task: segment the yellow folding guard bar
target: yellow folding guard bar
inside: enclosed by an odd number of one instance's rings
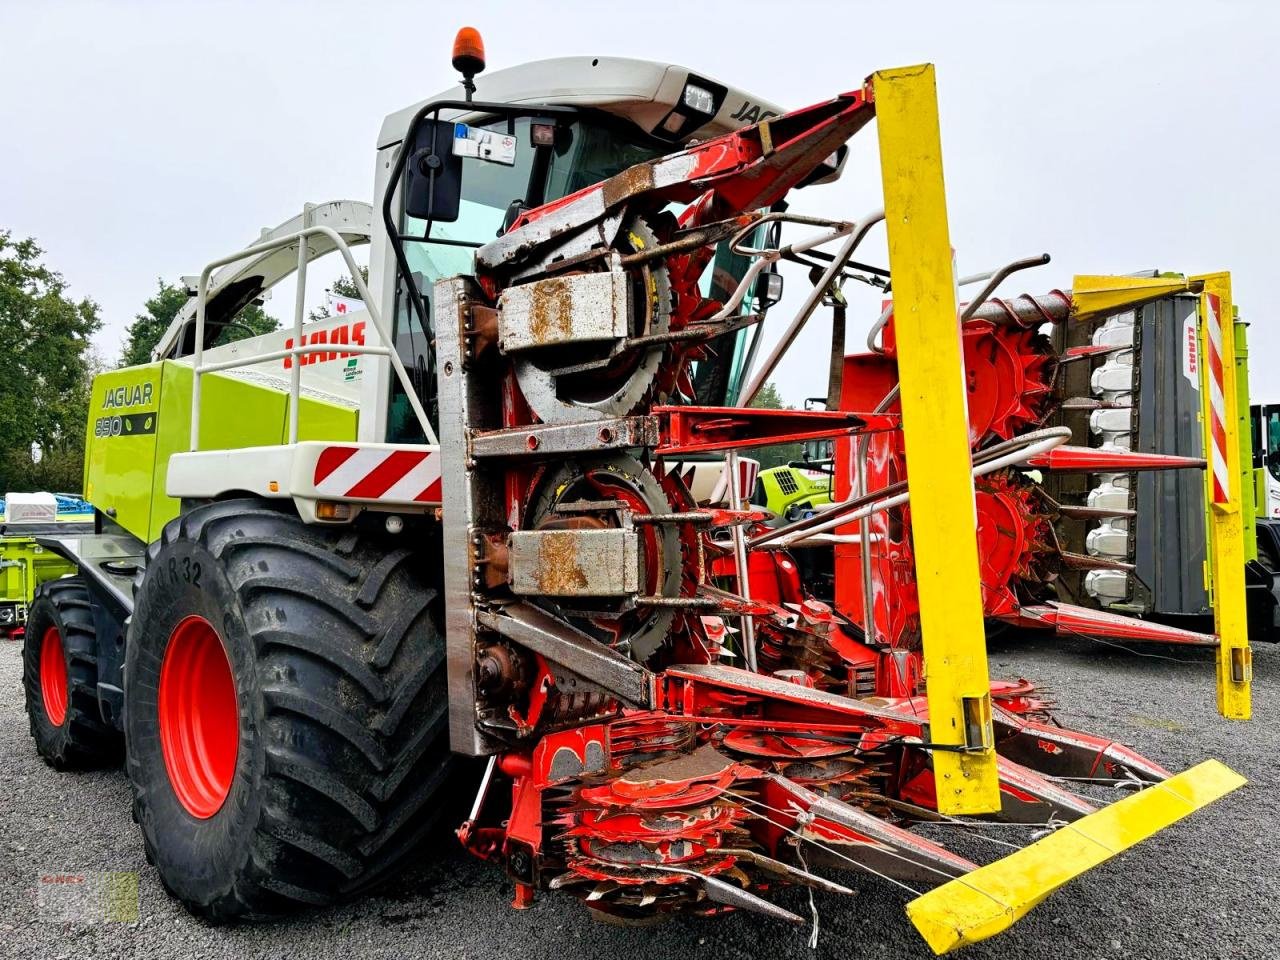
[[[938,810],[948,814],[987,813],[1000,808],[999,786],[992,732],[988,673],[976,538],[973,534],[976,514],[958,311],[944,190],[934,68],[931,64],[876,72],[871,78],[877,117],[902,410],[931,741],[954,749],[933,751]]]
[[[1245,779],[1218,761],[1209,759],[1186,771],[1099,810],[1002,859],[939,886],[907,904],[908,916],[936,954],[940,955],[1003,932],[1062,885],[1153,834],[1247,783]]]
[[[1216,667],[1218,712],[1225,718],[1247,720],[1251,715],[1251,653],[1247,633],[1244,528],[1241,506],[1240,441],[1231,284],[1229,272],[1220,272],[1192,278],[1204,282],[1200,301],[1201,397],[1205,442],[1207,511],[1209,535],[1212,604],[1219,643]]]

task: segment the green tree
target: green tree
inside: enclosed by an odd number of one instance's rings
[[[27,491],[54,486],[74,492],[80,490],[89,389],[94,364],[90,338],[101,326],[97,305],[89,299],[72,300],[63,277],[42,263],[42,252],[33,239],[14,240],[10,231],[0,231],[0,355],[6,359],[4,375],[0,377],[0,491]],[[44,456],[38,468],[31,459],[32,443],[39,444]]]
[[[789,443],[757,448],[746,453],[760,462],[762,470],[784,465],[791,461],[802,459],[803,453],[803,445],[798,443]],[[748,406],[757,409],[795,409],[785,403],[775,384],[771,380],[762,385]]]
[[[127,340],[120,361],[122,368],[150,362],[152,351],[177,314],[191,299],[184,287],[167,283],[159,278],[157,293],[144,303],[144,312],[138,314],[128,329]],[[255,304],[250,304],[241,310],[232,323],[225,327],[214,345],[219,345],[277,330],[280,323]]]
[[[350,275],[344,272],[336,278],[333,284],[326,290],[326,294],[360,300],[362,299],[359,289]],[[308,319],[312,322],[325,319],[331,316],[327,299],[322,304],[309,312]],[[368,286],[368,266],[359,267],[362,280]]]
[[[749,404],[749,408],[760,409],[793,409],[785,404],[774,382],[769,381],[762,385]]]

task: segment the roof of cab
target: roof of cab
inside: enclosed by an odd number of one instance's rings
[[[628,58],[577,56],[535,61],[476,76],[476,100],[503,103],[556,105],[590,107],[629,119],[647,132],[652,132],[679,102],[688,79],[701,77],[682,66]],[[710,121],[681,138],[685,141],[720,135],[785,112],[778,106],[708,77],[703,79],[728,89],[717,113]],[[414,113],[430,100],[424,100],[386,116],[377,141],[380,149],[400,142]],[[465,99],[460,84],[429,99]]]

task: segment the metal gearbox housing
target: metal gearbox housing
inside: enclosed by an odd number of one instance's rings
[[[622,270],[612,266],[608,271],[549,277],[508,288],[498,297],[499,319],[499,349],[506,354],[548,346],[559,349],[568,345],[621,339],[627,337],[630,311],[630,281]]]
[[[564,529],[515,531],[508,538],[509,581],[513,594],[540,597],[609,597],[635,595],[639,587],[639,562],[638,535],[634,529],[608,528],[604,529]]]
[[[504,306],[501,327],[504,351],[515,352],[514,369],[523,395],[532,410],[546,423],[571,423],[630,415],[655,390],[655,385],[669,355],[662,339],[671,332],[673,297],[669,270],[659,261],[647,261],[630,273],[623,273],[613,258],[607,271],[549,278],[507,289],[501,297],[510,297],[511,317]],[[634,217],[621,229],[617,242],[627,253],[635,253],[658,245],[657,237],[643,220]],[[528,349],[549,345],[555,349]]]

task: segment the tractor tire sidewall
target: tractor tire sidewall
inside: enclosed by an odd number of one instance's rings
[[[258,500],[240,499],[196,505],[165,526],[160,540],[148,547],[146,568],[134,582],[135,607],[128,634],[124,678],[128,771],[148,857],[168,890],[193,912],[211,921],[276,915],[305,906],[324,906],[370,888],[415,855],[435,827],[453,770],[448,749],[446,651],[435,610],[434,572],[424,560],[431,545],[388,540],[377,532],[305,524],[290,509]],[[236,758],[227,795],[218,810],[204,819],[189,812],[175,791],[164,761],[159,698],[164,659],[175,627],[192,616],[202,617],[218,634],[236,690],[235,726]]]
[[[129,628],[125,664],[126,703],[125,720],[128,771],[135,791],[134,814],[143,832],[149,859],[174,886],[171,891],[185,902],[209,902],[230,891],[250,855],[253,828],[259,819],[264,759],[261,741],[263,707],[252,647],[239,598],[221,566],[200,543],[185,538],[164,544],[148,563]],[[183,807],[170,781],[161,746],[158,698],[164,656],[175,627],[193,614],[203,617],[218,633],[234,679],[239,730],[235,771],[228,795],[218,811],[206,819],[195,817]],[[165,837],[163,845],[153,844],[152,837]]]
[[[35,597],[29,611],[26,633],[24,637],[24,689],[31,732],[39,754],[54,766],[62,766],[66,764],[70,737],[71,703],[62,724],[54,724],[49,716],[45,705],[41,682],[43,639],[50,626],[56,629],[62,642],[62,649],[69,686],[72,666],[68,654],[66,638],[67,632],[61,612],[46,593]]]
[[[97,650],[90,597],[80,577],[67,577],[43,583],[37,588],[30,607],[23,642],[23,686],[30,729],[38,754],[55,769],[89,769],[119,764],[121,753],[120,734],[102,720],[97,700]],[[41,686],[41,661],[44,636],[50,627],[58,630],[67,678],[67,699],[66,714],[61,724],[54,724],[48,715]]]

